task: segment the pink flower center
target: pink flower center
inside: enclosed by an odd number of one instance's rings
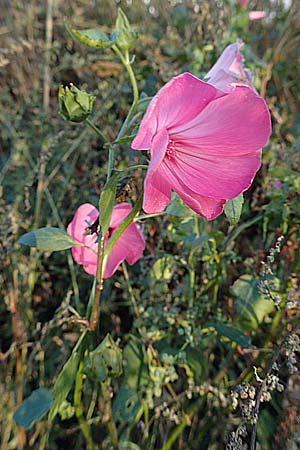
[[[166,153],[167,157],[170,159],[174,157],[177,149],[174,140],[170,139],[167,146]]]

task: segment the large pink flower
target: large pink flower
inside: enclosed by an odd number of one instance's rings
[[[98,246],[96,233],[88,234],[87,229],[96,222],[99,216],[99,211],[92,205],[87,203],[80,206],[77,210],[72,221],[68,226],[67,231],[74,240],[85,245],[85,247],[72,247],[72,254],[75,261],[83,266],[84,270],[91,275],[95,275],[97,266],[97,254]],[[126,259],[131,266],[142,256],[145,246],[145,240],[137,224],[132,223],[127,228],[115,244],[110,252],[105,269],[104,278],[108,278],[112,276],[122,262]],[[114,207],[112,214],[109,230],[106,237],[106,244],[121,223],[128,215],[132,209],[130,205],[126,203],[120,203]]]
[[[151,159],[145,180],[143,209],[148,213],[160,213],[170,202],[172,189],[194,211],[211,221],[222,212],[224,203],[249,188],[261,163],[261,149],[267,142],[271,131],[270,116],[264,100],[248,87],[238,86],[228,93],[224,93],[211,84],[200,80],[188,72],[170,80],[155,96],[150,103],[141,124],[137,135],[133,141],[132,148],[138,150],[150,149]]]
[[[236,85],[244,85],[252,87],[252,75],[249,69],[246,69],[243,64],[244,60],[243,56],[239,51],[243,44],[243,43],[239,38],[236,43],[227,46],[215,64],[210,70],[205,77],[206,80],[217,88],[224,92],[230,92],[234,89]]]

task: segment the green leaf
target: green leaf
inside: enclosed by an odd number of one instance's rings
[[[30,429],[33,424],[40,419],[47,413],[50,408],[52,403],[53,397],[51,390],[44,388],[39,388],[31,393],[31,395],[23,401],[23,402],[17,409],[13,416],[14,420],[18,426],[22,426],[26,429]]]
[[[138,341],[133,338],[128,345],[127,344],[123,351],[124,359],[124,374],[123,381],[113,403],[113,413],[115,420],[122,420],[130,423],[135,422],[142,409],[142,405],[140,391],[148,387],[151,382],[149,375],[147,361],[147,356],[145,351]]]
[[[138,38],[138,33],[133,30],[131,26],[127,17],[120,7],[118,9],[118,13],[115,26],[116,32],[116,40],[118,47],[122,50],[127,51],[134,47],[135,43]]]
[[[157,260],[153,265],[150,272],[150,280],[154,283],[158,282],[162,282],[162,280],[169,281],[170,281],[173,275],[173,264],[174,260],[173,256],[169,255],[167,255]]]
[[[188,365],[192,371],[195,378],[196,383],[199,384],[203,383],[206,378],[207,380],[208,374],[208,362],[205,353],[202,349],[198,349],[194,347],[189,346],[186,350],[186,357]]]
[[[141,448],[136,444],[132,442],[128,441],[123,441],[119,442],[119,450],[141,450]]]
[[[110,177],[103,190],[100,197],[99,207],[100,211],[100,220],[101,232],[104,236],[109,227],[112,213],[115,201],[117,186],[119,178],[122,173],[115,173]]]
[[[73,240],[67,232],[61,229],[52,227],[44,227],[27,233],[20,237],[18,243],[32,247],[36,247],[40,250],[47,251],[59,251],[63,250],[68,249],[74,246],[82,246],[84,245]]]
[[[89,353],[86,357],[84,361],[84,372],[92,381],[97,382],[102,382],[106,380],[108,375],[108,372],[106,367],[105,362],[101,354],[97,353],[97,351],[94,351]]]
[[[219,323],[220,324],[217,324],[213,325],[216,330],[220,336],[223,336],[227,338],[231,341],[236,343],[242,347],[243,348],[253,348],[255,347],[251,344],[251,340],[250,337],[243,334],[239,329]]]
[[[97,382],[101,382],[105,381],[109,377],[120,376],[122,372],[122,351],[118,346],[113,340],[109,334],[108,334],[100,344],[92,351],[87,355],[84,361],[84,371],[92,381]]]
[[[165,211],[167,212],[165,213],[172,215],[176,217],[184,217],[184,218],[188,217],[192,217],[193,213],[191,209],[187,207],[179,197],[173,191],[171,202],[167,207]]]
[[[74,39],[87,46],[94,49],[103,48],[109,48],[113,46],[116,42],[116,33],[112,33],[110,37],[109,37],[104,33],[97,29],[76,30],[70,23],[66,21],[65,25],[68,31]]]
[[[49,415],[49,419],[51,422],[59,411],[61,406],[64,405],[64,401],[67,397],[74,383],[80,359],[80,355],[76,352],[74,352],[67,361],[59,374],[54,386],[53,393],[54,398],[52,406]]]
[[[274,307],[274,303],[270,300],[265,299],[260,293],[258,287],[258,282],[254,277],[248,274],[242,276],[237,280],[235,282],[231,288],[231,293],[235,298],[234,303],[234,307],[237,318],[238,321],[245,330],[252,329],[256,329],[261,322],[263,321],[264,317],[272,311]]]
[[[138,417],[142,407],[142,404],[137,392],[135,390],[128,388],[122,384],[121,388],[120,388],[113,404],[113,415],[116,420],[122,419],[122,420],[130,423],[134,422],[137,417]]]
[[[225,214],[229,221],[230,225],[234,225],[237,224],[240,218],[244,201],[243,193],[242,192],[239,196],[231,200],[227,201],[224,207],[224,210]]]
[[[130,143],[132,142],[136,135],[136,133],[129,136],[126,136],[118,140],[113,142],[114,145],[120,145],[126,143]]]

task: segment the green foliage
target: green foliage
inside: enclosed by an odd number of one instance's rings
[[[64,403],[74,383],[80,360],[80,356],[78,352],[73,352],[70,357],[65,364],[60,372],[54,385],[53,392],[53,401],[49,415],[49,420],[52,421],[60,410],[61,407],[64,408]]]
[[[18,241],[19,245],[20,244],[26,245],[30,247],[35,247],[43,251],[60,251],[68,249],[74,246],[80,246],[84,245],[73,240],[67,232],[61,229],[52,227],[45,227],[30,232],[23,235]]]
[[[234,199],[230,200],[228,200],[225,205],[224,210],[225,214],[229,221],[230,225],[236,225],[238,222],[240,218],[244,201],[243,193]]]
[[[234,307],[237,321],[243,329],[256,329],[262,321],[266,315],[272,312],[274,308],[274,304],[272,301],[265,298],[260,294],[257,280],[250,275],[244,275],[237,279],[230,290],[235,298]]]
[[[243,348],[253,348],[250,337],[245,335],[238,329],[234,327],[226,325],[220,323],[215,325],[214,326],[214,327],[220,336],[223,336],[227,338],[231,341],[239,345]]]
[[[109,377],[119,377],[122,373],[122,351],[118,346],[113,340],[109,334],[103,340],[93,351],[91,351],[85,359],[84,370],[87,375],[95,382],[101,382],[105,381]]]
[[[118,46],[121,50],[127,51],[133,48],[138,37],[138,33],[133,30],[126,15],[121,8],[118,8],[118,13],[115,26],[116,35],[117,35],[116,41]]]
[[[115,201],[117,187],[118,181],[120,177],[120,173],[114,173],[109,179],[106,184],[101,194],[100,199],[99,205],[100,213],[100,217],[99,219],[101,228],[101,232],[104,236],[108,230]]]
[[[100,49],[111,48],[116,42],[117,37],[115,32],[108,37],[105,33],[97,29],[93,29],[79,30],[75,29],[70,23],[66,21],[65,24],[67,29],[72,37],[76,40],[82,44],[86,45],[88,47],[95,49]]]
[[[51,406],[53,398],[51,390],[44,388],[39,388],[31,393],[31,395],[24,400],[22,404],[18,407],[14,414],[13,418],[17,425],[23,427],[28,430],[32,427],[34,423],[42,419],[49,410]]]
[[[85,448],[84,436],[79,425],[80,411],[96,447],[111,450],[112,442],[109,426],[109,405],[117,429],[120,450],[146,450],[174,448],[222,450],[226,448],[225,435],[244,422],[239,410],[233,411],[231,393],[236,384],[249,383],[254,389],[261,385],[252,370],[257,366],[257,376],[263,378],[273,357],[290,328],[297,321],[299,305],[299,219],[300,201],[298,60],[299,38],[297,1],[288,9],[283,1],[267,1],[263,8],[271,13],[266,21],[249,21],[249,8],[238,7],[237,2],[172,2],[121,2],[122,12],[111,2],[104,0],[99,8],[91,9],[87,2],[76,0],[70,2],[56,2],[53,9],[53,43],[45,43],[45,2],[29,2],[15,6],[13,2],[4,2],[4,31],[0,64],[2,68],[0,121],[1,129],[0,176],[1,255],[0,350],[1,367],[0,380],[0,450]],[[103,230],[107,229],[116,192],[114,174],[106,186],[107,147],[84,122],[75,126],[59,119],[56,92],[61,84],[88,86],[93,97],[83,97],[73,88],[71,103],[61,107],[67,113],[83,108],[87,112],[93,104],[93,123],[100,128],[114,146],[116,168],[120,170],[128,165],[147,164],[146,154],[131,151],[130,146],[150,98],[174,75],[188,70],[203,78],[226,45],[235,41],[237,37],[243,38],[246,64],[254,74],[255,87],[265,98],[272,112],[273,135],[263,153],[263,167],[244,197],[226,203],[224,215],[209,223],[195,214],[174,194],[163,216],[138,220],[147,242],[144,258],[128,270],[128,280],[121,269],[105,282],[101,297],[99,337],[92,338],[86,312],[92,281],[65,253],[56,252],[49,259],[45,253],[20,250],[16,242],[47,251],[67,249],[77,244],[63,231],[78,206],[85,202],[97,203],[101,191],[100,219]],[[284,448],[297,439],[292,418],[295,390],[287,372],[286,355],[282,350],[278,362],[285,368],[277,374],[288,391],[272,393],[272,401],[261,403],[258,421],[258,444],[267,450]],[[140,89],[139,105],[128,129],[120,140],[116,137],[131,104],[131,88],[128,75],[113,52],[115,46],[125,53],[134,48],[135,58],[130,60]],[[268,262],[269,250],[283,233],[282,247],[269,269],[262,275],[262,262]],[[134,205],[142,190],[144,173],[132,172],[135,186],[129,197]],[[81,397],[74,408],[74,392],[80,359],[83,364]],[[84,28],[80,31],[67,22],[68,34],[61,25],[61,17],[71,17]],[[49,104],[41,105],[42,92],[47,99],[47,66],[51,74]],[[28,427],[26,445],[22,429],[14,425],[12,418],[18,416],[20,410],[22,414],[19,425]],[[49,424],[36,424],[47,412],[45,398],[49,400]],[[85,332],[89,335],[83,344],[72,353],[72,347]],[[38,389],[18,407],[23,392],[25,397],[37,386],[55,387]],[[247,424],[243,444],[248,445],[251,425]],[[280,298],[276,308],[272,300],[277,294]],[[138,38],[130,23],[142,32]],[[70,36],[91,49],[76,44]],[[244,406],[249,407],[251,398],[247,397]],[[23,235],[34,227],[40,229]],[[49,48],[49,61],[44,57]]]

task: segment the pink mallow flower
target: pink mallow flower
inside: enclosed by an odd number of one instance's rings
[[[132,143],[132,148],[136,150],[150,150],[151,159],[144,184],[144,194],[143,209],[148,213],[159,213],[170,203],[172,189],[194,211],[210,221],[222,213],[225,202],[236,197],[250,186],[261,164],[261,149],[267,143],[271,130],[270,115],[264,100],[250,88],[245,86],[237,86],[226,94],[211,84],[200,80],[189,73],[184,73],[169,81],[155,96],[150,103],[136,136]]]
[[[243,56],[240,52],[240,48],[245,44],[239,38],[236,43],[228,45],[222,53],[215,64],[206,75],[205,78],[209,83],[224,92],[230,92],[234,89],[236,85],[244,85],[253,88],[252,82],[254,81],[250,70],[244,67],[244,60]]]
[[[267,15],[266,11],[260,10],[254,10],[249,12],[249,19],[252,21],[256,20],[260,20],[266,17]]]
[[[98,244],[96,231],[92,234],[86,229],[94,225],[99,216],[99,211],[92,205],[87,203],[81,205],[77,210],[72,221],[67,227],[67,231],[74,240],[85,245],[85,247],[72,247],[72,254],[74,259],[78,264],[83,265],[84,270],[91,275],[96,275],[97,263],[97,256]],[[131,223],[114,245],[108,257],[103,278],[108,278],[113,275],[121,263],[125,260],[131,265],[141,258],[145,247],[145,240],[137,224]],[[132,211],[132,207],[126,203],[120,203],[114,207],[112,214],[110,225],[106,238],[105,246],[109,240],[121,223],[128,215]],[[99,231],[99,227],[96,222],[97,231]]]
[[[255,20],[259,20],[265,18],[267,15],[266,11],[260,10],[254,10],[249,12],[249,18],[251,21]],[[249,0],[237,0],[237,2],[240,7],[245,9],[248,6]]]

